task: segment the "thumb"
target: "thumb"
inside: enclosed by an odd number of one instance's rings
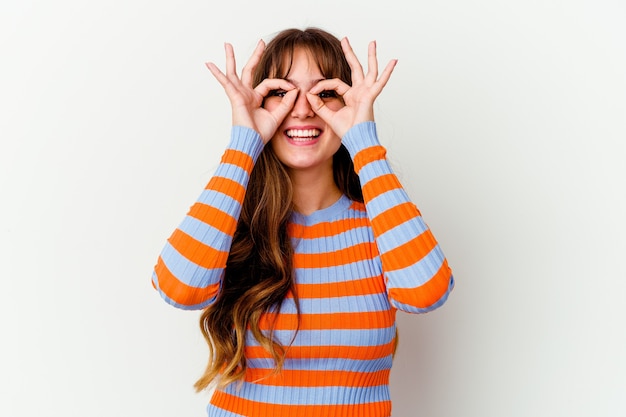
[[[294,89],[287,92],[282,99],[277,107],[271,111],[273,116],[278,122],[279,125],[293,107],[298,93],[298,89]]]
[[[307,93],[307,99],[313,110],[341,139],[350,126],[345,126],[345,120],[342,120],[342,117],[336,117],[337,111],[330,109],[322,99],[315,94]]]
[[[322,99],[318,95],[307,92],[306,97],[313,111],[325,122],[330,125],[330,123],[335,113],[335,112],[328,108]]]

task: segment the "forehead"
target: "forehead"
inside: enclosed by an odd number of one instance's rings
[[[281,70],[282,78],[289,79],[293,77],[304,78],[313,78],[316,80],[323,79],[322,72],[319,63],[312,52],[310,50],[300,47],[296,47],[291,56],[287,54],[284,57]]]

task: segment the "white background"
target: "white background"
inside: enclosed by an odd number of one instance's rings
[[[613,416],[626,414],[625,256],[626,172],[626,4],[620,0],[430,1],[236,1],[232,2],[120,0],[89,2],[74,0],[8,0],[0,5],[0,258],[0,416],[62,416],[69,417],[204,416],[207,394],[195,394],[191,386],[205,366],[206,348],[197,326],[198,312],[181,312],[163,303],[150,286],[150,275],[161,248],[211,175],[228,140],[231,113],[224,93],[203,64],[211,59],[223,67],[223,41],[232,42],[242,67],[257,41],[287,27],[320,26],[340,36],[348,36],[362,59],[368,40],[378,41],[381,62],[397,57],[400,61],[376,108],[380,136],[401,179],[440,242],[456,275],[457,286],[445,307],[424,316],[399,315],[402,343],[391,375],[395,417]]]

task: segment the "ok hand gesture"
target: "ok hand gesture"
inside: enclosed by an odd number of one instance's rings
[[[259,62],[266,44],[261,40],[257,45],[251,57],[243,69],[240,78],[237,74],[235,58],[232,44],[225,43],[226,63],[226,75],[212,61],[205,64],[224,89],[231,104],[233,125],[245,126],[255,130],[259,133],[265,144],[270,140],[295,102],[298,92],[292,84],[283,79],[266,79],[253,89],[252,83],[254,71]],[[287,92],[282,99],[280,104],[270,111],[262,107],[263,99],[270,91],[276,89],[283,90]]]
[[[307,98],[313,109],[333,130],[339,137],[343,137],[350,128],[358,123],[374,120],[373,103],[388,81],[398,60],[391,60],[387,65],[379,78],[376,50],[376,44],[373,40],[368,47],[368,71],[365,73],[347,38],[342,38],[341,45],[351,69],[352,87],[338,79],[332,79],[320,81],[307,93]],[[334,90],[343,98],[345,106],[338,110],[333,112],[317,95],[324,90]]]

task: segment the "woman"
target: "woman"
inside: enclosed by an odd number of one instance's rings
[[[232,137],[215,174],[180,226],[174,232],[160,256],[153,275],[153,284],[167,302],[184,309],[204,309],[200,324],[210,349],[208,367],[195,386],[200,392],[214,382],[217,387],[208,406],[208,416],[391,416],[389,376],[396,341],[395,310],[422,313],[443,305],[455,282],[440,248],[385,160],[385,150],[378,141],[372,105],[389,79],[396,63],[393,59],[379,75],[375,42],[369,44],[367,73],[362,68],[347,39],[340,40],[323,30],[312,28],[304,30],[290,29],[279,33],[267,46],[261,40],[239,77],[231,44],[226,44],[226,73],[210,62],[206,66],[226,91],[232,106]]]

